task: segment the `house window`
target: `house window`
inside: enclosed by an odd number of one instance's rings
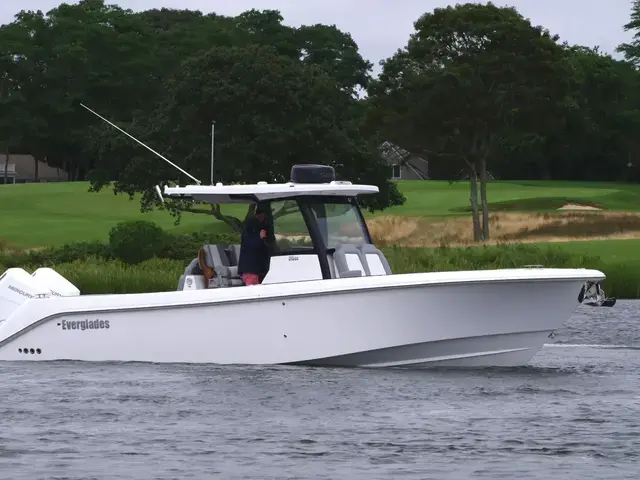
[[[396,164],[394,164],[390,167],[392,167],[392,171],[391,176],[392,179],[400,179],[401,177],[401,170],[400,165]]]

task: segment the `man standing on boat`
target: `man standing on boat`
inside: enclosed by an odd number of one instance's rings
[[[269,269],[270,261],[269,248],[267,242],[267,230],[266,219],[264,207],[258,204],[253,217],[249,218],[244,222],[241,240],[240,254],[238,264],[238,273],[242,278],[244,285],[256,285],[262,283]]]

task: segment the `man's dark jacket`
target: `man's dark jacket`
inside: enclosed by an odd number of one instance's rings
[[[270,261],[269,249],[266,240],[260,239],[260,230],[266,228],[265,224],[254,217],[248,220],[244,226],[241,237],[241,246],[238,267],[238,274],[251,273],[253,274],[264,275],[269,271]]]

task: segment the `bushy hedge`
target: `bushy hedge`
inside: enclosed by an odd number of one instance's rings
[[[115,258],[120,260],[127,264],[132,265],[136,264],[154,257],[160,258],[164,249],[166,244],[170,242],[169,236],[161,227],[154,223],[148,221],[141,220],[124,223],[120,223],[110,230],[109,235],[109,245],[111,252]]]
[[[228,244],[241,242],[238,234],[209,234],[205,233],[175,234],[167,232],[153,222],[145,221],[121,222],[109,231],[109,243],[93,242],[79,242],[57,247],[21,252],[0,251],[0,264],[5,268],[31,266],[40,267],[57,265],[92,259],[105,261],[116,260],[125,265],[135,265],[155,258],[181,261],[187,263],[196,257],[199,249],[205,244],[223,243]]]

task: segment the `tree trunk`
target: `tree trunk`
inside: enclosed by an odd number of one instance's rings
[[[480,189],[482,209],[482,222],[483,240],[485,241],[489,240],[489,222],[488,215],[487,194],[486,190],[487,184],[486,158],[482,158],[480,162]]]
[[[38,182],[39,180],[39,160],[37,155],[34,155],[34,181]],[[46,158],[45,156],[45,160],[46,162]]]
[[[478,195],[477,182],[475,168],[470,166],[469,170],[470,188],[470,202],[472,210],[472,216],[474,236],[474,241],[482,241],[482,232],[480,228],[480,224],[478,212]]]

